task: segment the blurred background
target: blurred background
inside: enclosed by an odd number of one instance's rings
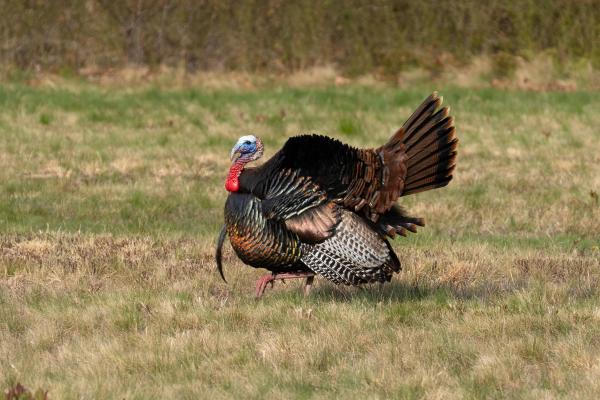
[[[572,80],[566,86],[576,83],[597,87],[590,70],[600,66],[600,8],[595,0],[453,1],[362,0],[324,1],[144,0],[115,1],[107,0],[66,1],[56,2],[40,0],[2,0],[0,6],[0,64],[5,70],[44,71],[68,75],[79,74],[93,76],[106,70],[128,66],[144,67],[153,70],[165,66],[190,72],[203,71],[238,71],[282,74],[314,67],[331,66],[347,77],[373,73],[379,79],[396,80],[403,71],[419,68],[430,77],[438,77],[447,70],[471,65],[477,57],[486,56],[474,73],[484,74],[484,79],[514,78],[520,67],[543,58],[545,63],[541,68],[539,61],[532,75],[544,74],[546,80]]]

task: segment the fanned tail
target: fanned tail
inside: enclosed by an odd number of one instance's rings
[[[449,107],[438,108],[442,105],[442,98],[434,91],[417,109],[398,132],[391,140],[401,140],[405,147],[407,171],[402,192],[403,196],[445,186],[451,181],[456,160],[456,149],[458,141],[456,137],[453,117],[449,116]]]

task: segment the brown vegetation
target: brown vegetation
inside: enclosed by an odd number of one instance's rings
[[[104,70],[131,64],[155,67],[161,65],[182,66],[187,70],[230,70],[284,72],[332,64],[348,76],[370,72],[392,76],[408,66],[421,66],[435,74],[449,65],[460,65],[475,55],[493,55],[495,70],[500,76],[511,74],[515,65],[514,56],[527,57],[543,52],[549,54],[560,64],[585,58],[597,65],[600,61],[600,9],[593,0],[574,1],[566,0],[547,1],[539,0],[496,2],[471,0],[456,2],[389,0],[302,1],[166,0],[97,0],[60,2],[5,0],[0,5],[0,59],[5,66],[58,71],[65,73],[96,65]]]

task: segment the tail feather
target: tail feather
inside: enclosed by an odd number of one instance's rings
[[[440,150],[439,152],[427,155],[422,159],[421,163],[417,164],[415,169],[406,180],[406,185],[410,185],[416,183],[422,179],[433,175],[442,177],[450,177],[456,165],[453,162],[456,155],[455,150],[451,147]]]
[[[442,99],[435,92],[423,102],[406,122],[401,129],[404,133],[402,140],[406,150],[407,160],[406,158],[407,169],[402,196],[445,186],[452,178],[456,160],[456,149],[458,141],[455,134],[454,120],[449,114],[449,108],[445,107],[438,109],[442,103]]]
[[[394,238],[396,234],[403,236],[407,236],[407,231],[415,233],[417,232],[417,225],[422,227],[426,224],[422,218],[410,217],[405,212],[400,206],[394,205],[391,209],[384,214],[377,223],[376,228],[382,234]]]
[[[403,126],[403,129],[405,133],[405,142],[414,132],[414,127],[419,126],[419,121],[422,121],[423,117],[427,115],[431,114],[432,111],[438,108],[442,101],[442,98],[438,96],[437,92],[434,92],[416,109]]]
[[[406,145],[407,147],[406,151],[409,159],[423,151],[431,148],[434,144],[434,142],[448,142],[448,138],[452,139],[455,138],[455,129],[453,125],[454,121],[452,117],[445,117],[444,119],[434,124],[428,124],[428,126],[424,127],[422,135],[418,140]],[[447,138],[443,136],[449,136]]]

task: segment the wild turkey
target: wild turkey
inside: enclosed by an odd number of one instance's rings
[[[317,135],[304,135],[289,138],[283,148],[261,166],[245,169],[246,164],[262,157],[264,148],[262,141],[253,135],[242,136],[231,150],[232,163],[224,186],[229,193],[224,210],[225,223],[218,240],[216,258],[218,270],[224,280],[221,259],[221,249],[227,233],[234,251],[243,262],[255,268],[265,268],[273,272],[257,281],[256,296],[260,297],[268,283],[277,279],[306,278],[305,292],[309,290],[316,273],[337,284],[354,285],[390,281],[393,274],[401,269],[400,262],[387,239],[399,234],[405,236],[407,231],[416,232],[416,226],[424,226],[423,219],[410,217],[396,204],[398,197],[446,186],[452,178],[455,163],[457,142],[453,120],[447,107],[440,108],[443,99],[433,92],[384,146],[374,149],[357,149],[331,138]]]

